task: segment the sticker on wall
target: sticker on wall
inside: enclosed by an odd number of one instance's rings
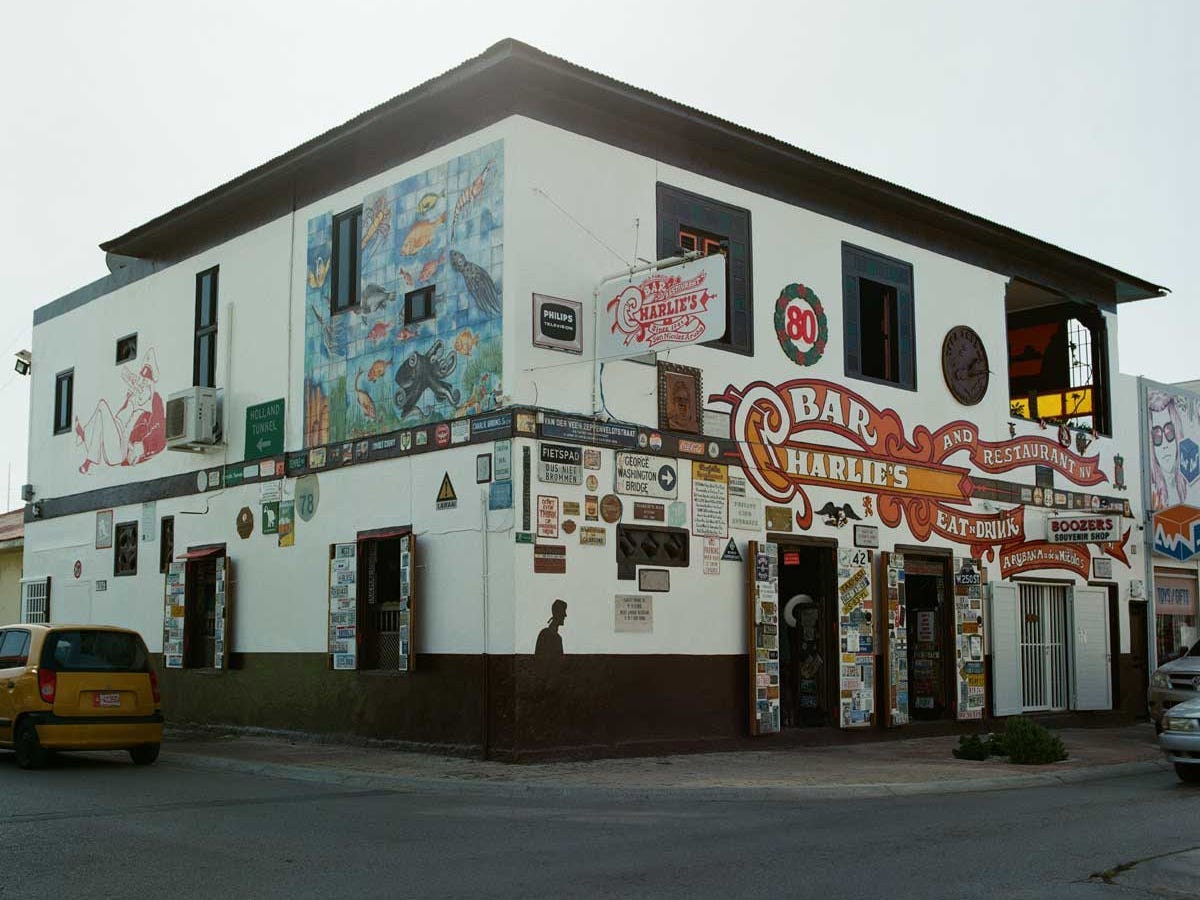
[[[619,498],[613,494],[609,494],[600,499],[600,514],[602,519],[609,524],[613,524],[619,522],[621,518],[623,510],[622,504]]]
[[[590,473],[586,478],[585,485],[588,490],[594,492],[598,490],[599,486],[599,481],[596,475]]]
[[[582,457],[584,469],[597,470],[601,468],[601,454],[598,449],[590,448],[584,448]]]
[[[691,465],[692,485],[693,531],[696,535],[723,538],[729,535],[729,513],[727,479],[727,467],[717,464],[693,461]]]
[[[581,526],[579,530],[579,543],[583,546],[606,546],[606,531],[603,527],[595,526]]]
[[[687,526],[687,505],[681,501],[674,501],[667,505],[667,523],[669,527],[675,527],[682,528]]]
[[[786,286],[776,301],[774,317],[775,331],[781,347],[790,360],[801,366],[811,366],[821,359],[828,342],[828,321],[824,308],[817,296],[811,289],[801,284],[794,283]]]
[[[111,549],[113,539],[113,509],[97,510],[95,525],[95,549]]]
[[[447,471],[445,472],[436,497],[436,510],[443,510],[453,509],[457,507],[457,495]]]
[[[494,481],[489,484],[489,499],[488,508],[493,511],[498,510],[511,509],[513,505],[513,486],[510,480],[504,481]]]
[[[319,506],[320,498],[319,482],[317,474],[309,474],[300,477],[295,483],[294,503],[300,519],[306,522],[311,521],[315,515]]]
[[[838,506],[831,501],[813,512],[823,517],[824,524],[841,528],[853,521],[858,521],[862,519],[848,502]]]
[[[765,506],[766,529],[769,531],[790,532],[793,530],[792,514],[790,508],[777,506]]]
[[[704,575],[720,575],[721,543],[717,538],[709,537],[705,537],[703,544],[703,566],[702,571]]]
[[[554,496],[538,495],[537,500],[537,537],[557,538],[559,534],[559,498]]]
[[[295,500],[285,500],[280,502],[279,521],[277,534],[279,547],[294,547],[295,531]]]
[[[248,506],[243,506],[236,517],[236,530],[240,538],[246,539],[253,533],[254,525],[254,519],[252,511]]]
[[[533,550],[533,571],[537,574],[566,574],[566,545],[535,544]]]
[[[720,558],[724,561],[742,562],[742,557],[733,538],[730,538]]]
[[[653,629],[653,598],[647,594],[640,595],[616,595],[614,599],[614,630],[619,633],[651,633]]]
[[[599,498],[594,495],[585,495],[584,508],[586,521],[599,521]]]
[[[280,501],[271,501],[262,504],[261,513],[261,533],[265,535],[278,533],[279,507]]]
[[[578,524],[572,519],[567,519],[562,522],[562,531],[568,535],[574,534]]]
[[[635,502],[633,505],[633,517],[636,519],[661,522],[665,521],[665,508],[663,504],[657,503],[651,503]]]

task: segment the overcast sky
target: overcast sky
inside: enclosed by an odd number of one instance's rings
[[[12,353],[30,343],[32,309],[107,273],[98,245],[512,36],[572,61],[908,187],[1173,289],[1172,297],[1124,306],[1120,314],[1120,369],[1168,382],[1200,377],[1198,290],[1185,278],[1185,265],[1198,251],[1196,162],[1200,159],[1200,3],[1195,0],[909,0],[674,3],[377,2],[89,2],[19,3],[6,4],[0,68],[0,192],[6,208],[0,227],[5,276],[0,292],[0,417],[0,480],[11,466],[11,507],[25,478],[29,380],[12,374]]]

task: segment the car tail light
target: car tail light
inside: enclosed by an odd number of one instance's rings
[[[160,703],[160,694],[158,678],[155,670],[152,667],[149,672],[153,700],[156,704]]]
[[[56,694],[56,671],[44,668],[39,668],[38,673],[38,679],[39,693],[43,701],[50,703],[54,702]]]

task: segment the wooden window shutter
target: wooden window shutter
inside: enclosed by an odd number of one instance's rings
[[[914,312],[913,292],[910,280],[908,284],[897,284],[897,303],[899,346],[898,350],[899,372],[899,382],[901,386],[916,389],[915,356]]]
[[[848,377],[861,375],[861,351],[859,273],[859,264],[857,255],[853,249],[843,245],[843,303],[844,355],[845,373]]]

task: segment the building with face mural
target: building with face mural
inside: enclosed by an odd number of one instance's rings
[[[112,274],[36,311],[24,579],[31,593],[52,580],[49,617],[135,626],[154,650],[172,720],[359,734],[523,758],[560,751],[698,746],[808,728],[911,730],[916,720],[969,721],[1033,711],[1143,711],[1133,632],[1141,582],[1136,521],[1143,511],[1137,430],[1123,426],[1138,386],[1117,376],[1117,308],[1164,292],[1158,286],[902,188],[507,40],[459,67],[104,245]]]

